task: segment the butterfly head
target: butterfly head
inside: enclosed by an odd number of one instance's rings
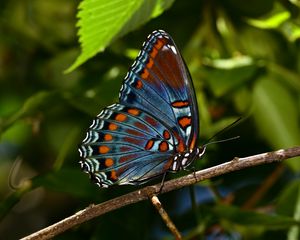
[[[204,155],[206,148],[206,146],[202,146],[204,147],[198,147],[194,149],[190,149],[182,153],[178,153],[174,158],[173,160],[173,164],[171,166],[170,170],[175,172],[183,169],[187,169],[187,168],[196,158],[200,158]]]

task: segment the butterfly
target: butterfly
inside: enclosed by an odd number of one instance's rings
[[[149,35],[144,43],[136,59],[130,68],[123,82],[119,95],[119,102],[103,109],[92,122],[79,148],[81,169],[89,174],[92,181],[100,187],[105,188],[116,184],[120,185],[127,184],[138,185],[169,172],[175,172],[187,168],[196,158],[200,158],[205,153],[205,147],[198,147],[199,123],[198,108],[193,85],[190,74],[181,55],[170,35],[162,30],[156,30]]]

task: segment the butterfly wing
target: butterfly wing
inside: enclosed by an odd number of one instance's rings
[[[188,165],[195,156],[198,133],[198,110],[193,85],[187,68],[174,42],[168,34],[161,30],[149,35],[141,51],[124,80],[119,97],[120,104],[115,104],[104,109],[92,123],[79,149],[80,155],[83,159],[81,163],[82,169],[90,174],[91,178],[101,187],[107,187],[113,184],[139,184],[164,173],[169,170],[176,171]]]
[[[113,184],[137,184],[146,181],[167,171],[171,165],[175,150],[176,140],[165,125],[155,118],[139,109],[118,104],[115,104],[104,109],[94,120],[87,133],[86,137],[79,148],[80,155],[84,160],[81,161],[81,166],[84,171],[88,172],[93,180],[101,187],[107,187]]]
[[[177,151],[182,152],[188,148],[193,149],[196,147],[199,128],[198,123],[198,109],[193,86],[189,72],[173,40],[166,32],[159,30],[149,35],[138,56],[124,80],[119,97],[120,103],[129,106],[133,106],[158,117],[163,122],[171,129],[177,137],[178,142]]]

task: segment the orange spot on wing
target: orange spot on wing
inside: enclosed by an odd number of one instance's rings
[[[114,160],[110,158],[106,158],[108,159],[105,159],[105,165],[106,167],[110,167],[114,164]]]
[[[112,123],[110,123],[108,127],[108,129],[113,131],[117,129],[118,127],[116,124]]]
[[[114,170],[110,172],[110,179],[114,181],[116,181],[118,179],[116,171],[115,172]]]
[[[134,108],[131,108],[127,110],[128,113],[132,115],[136,116],[140,114],[140,111],[139,110]]]
[[[121,122],[125,121],[127,118],[127,116],[123,114],[120,113],[115,116],[115,120]]]
[[[111,149],[109,147],[105,146],[99,146],[99,152],[100,154],[104,154],[106,153]]]
[[[182,129],[186,129],[187,127],[191,125],[191,118],[189,117],[183,117],[179,119],[178,122]]]
[[[144,69],[142,75],[141,73],[141,77],[144,79],[147,79],[149,75],[149,71],[146,69]]]
[[[182,140],[183,139],[179,139],[178,147],[177,148],[178,152],[184,152],[185,150],[185,146]]]
[[[168,145],[166,141],[162,141],[159,145],[159,150],[162,152],[168,151],[169,149]]]
[[[174,107],[178,108],[185,107],[189,106],[189,102],[187,101],[175,101],[177,102],[173,102],[172,105]]]
[[[164,130],[163,134],[164,138],[168,140],[169,138],[170,140],[170,133],[166,130]]]
[[[153,48],[150,54],[150,56],[154,59],[156,56],[158,52],[159,51],[155,48]]]
[[[137,82],[135,84],[135,88],[140,89],[143,87],[143,84],[141,80],[137,80]],[[143,73],[142,75],[141,74],[142,78],[146,78],[147,77],[143,77],[143,75],[144,74],[146,70],[145,69]],[[147,70],[148,74],[149,74],[149,73]]]
[[[104,136],[104,140],[107,141],[111,141],[112,139],[112,135],[110,134],[105,134]]]
[[[160,49],[162,48],[165,43],[166,42],[160,39],[158,39],[155,44],[155,46],[154,44],[155,48]]]
[[[145,150],[150,150],[153,146],[154,145],[154,141],[152,139],[150,140],[146,143]]]
[[[162,48],[166,42],[166,40],[160,39],[158,39],[154,45],[154,47],[150,53],[151,58],[153,58],[154,59],[158,53],[158,50]]]
[[[148,60],[148,64],[147,62],[146,67],[150,68],[148,69],[152,68],[152,67],[154,63],[154,62],[152,58],[149,58]]]

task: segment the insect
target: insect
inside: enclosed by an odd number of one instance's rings
[[[104,188],[117,184],[131,184],[136,185],[144,183],[153,178],[171,172],[175,172],[187,168],[196,158],[200,158],[205,153],[205,147],[198,147],[199,124],[198,109],[193,84],[188,70],[172,38],[164,30],[156,30],[149,35],[136,59],[124,79],[119,95],[119,102],[103,109],[92,122],[79,148],[81,169],[89,174],[91,179],[100,187]]]

